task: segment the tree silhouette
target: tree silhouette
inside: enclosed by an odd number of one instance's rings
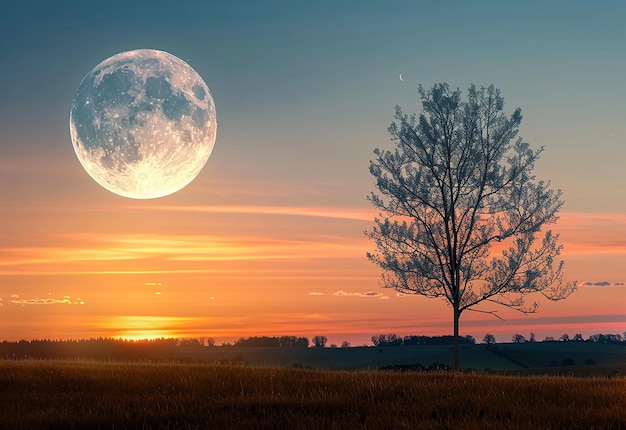
[[[405,115],[398,106],[389,131],[396,146],[394,151],[375,149],[376,159],[369,164],[380,194],[372,193],[368,198],[380,212],[371,231],[365,233],[376,242],[377,252],[367,254],[368,258],[382,268],[382,286],[406,293],[446,299],[452,309],[454,333],[454,369],[459,369],[459,319],[463,311],[472,310],[497,315],[496,310],[475,308],[482,302],[489,302],[527,313],[536,312],[537,302],[527,307],[523,296],[538,291],[551,300],[563,299],[576,289],[576,283],[562,285],[563,262],[554,263],[562,248],[557,241],[559,237],[546,230],[538,244],[535,240],[544,225],[556,222],[556,214],[562,205],[561,192],[550,190],[550,183],[535,179],[532,170],[543,149],[534,151],[517,136],[522,117],[520,108],[508,118],[503,112],[504,100],[493,86],[478,89],[473,85],[469,88],[466,102],[461,101],[461,90],[452,91],[444,82],[427,91],[420,86],[418,91],[422,101],[422,112],[419,117]]]
[[[485,334],[485,335],[482,342],[488,345],[491,345],[496,343],[496,340],[494,335],[489,333],[487,334]]]
[[[314,336],[312,340],[315,347],[322,348],[324,348],[327,342],[327,340],[326,336],[321,336],[317,335],[319,336]]]
[[[512,338],[512,341],[515,343],[525,343],[526,341],[525,337],[523,335],[519,334],[514,334]]]

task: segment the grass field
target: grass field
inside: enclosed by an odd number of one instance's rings
[[[15,429],[56,428],[281,429],[396,429],[409,428],[554,429],[626,428],[626,378],[579,378],[552,376],[507,376],[488,374],[430,374],[371,371],[340,371],[218,365],[195,363],[175,363],[12,360],[0,360],[0,427]]]

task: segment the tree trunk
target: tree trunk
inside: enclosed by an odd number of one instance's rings
[[[457,372],[460,370],[459,361],[460,363],[460,359],[459,330],[459,321],[460,313],[458,309],[458,304],[455,304],[453,308],[454,308],[454,340],[453,338],[454,346],[454,371]]]

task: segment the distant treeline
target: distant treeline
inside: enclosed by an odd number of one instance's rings
[[[286,348],[298,347],[307,348],[309,345],[309,339],[305,337],[288,336],[272,337],[263,336],[257,337],[241,338],[232,344],[235,347],[246,347],[250,346],[255,347],[288,347]]]
[[[4,341],[0,342],[0,358],[46,358],[145,359],[156,360],[183,357],[188,353],[205,351],[205,348],[216,348],[214,337],[180,339],[168,338],[137,340],[130,340],[111,338],[97,338],[74,340],[36,340]],[[314,336],[312,344],[307,337],[287,336],[256,336],[245,338],[241,338],[233,343],[224,343],[221,347],[227,348],[250,347],[304,348],[311,346],[325,348],[327,340],[325,336]],[[450,335],[438,336],[426,336],[412,335],[401,337],[395,334],[379,334],[371,337],[373,346],[453,345],[454,337]],[[626,344],[626,334],[594,334],[585,339],[578,333],[572,337],[565,334],[557,339],[548,336],[542,342],[581,342]],[[512,343],[536,342],[535,337],[532,332],[528,339],[518,333],[512,337]],[[469,336],[458,337],[462,345],[472,345],[476,343],[475,337]],[[482,342],[488,345],[496,343],[494,335],[486,334]],[[350,347],[349,342],[344,342],[341,347]]]
[[[36,340],[4,341],[0,342],[0,358],[50,358],[125,359],[168,359],[183,355],[191,351],[201,351],[205,348],[215,348],[215,342],[214,338],[187,338],[183,339],[169,338],[138,340],[129,340],[103,337],[97,338],[74,340]],[[309,346],[309,339],[305,337],[288,336],[272,337],[263,336],[257,337],[242,338],[232,344],[224,344],[223,347],[256,347],[305,348]]]
[[[542,342],[587,342],[607,344],[618,344],[626,342],[626,332],[624,332],[624,336],[617,334],[603,334],[599,333],[590,335],[588,339],[584,339],[581,333],[576,333],[572,338],[566,333],[560,336],[558,339],[548,335]],[[537,341],[534,333],[530,333],[530,337],[528,339],[524,336],[520,334],[514,334],[512,338],[512,343],[518,343],[535,342]],[[483,339],[483,343],[491,344],[495,343],[495,337],[491,334],[486,334]]]
[[[379,334],[371,337],[373,345],[378,346],[401,346],[424,345],[452,345],[454,341],[454,336],[449,335],[437,336],[425,336],[411,335],[402,337],[392,333],[390,334]],[[571,337],[567,334],[563,334],[558,339],[548,335],[542,342],[587,342],[609,344],[621,344],[626,343],[626,331],[623,336],[619,334],[603,334],[599,333],[590,335],[588,339],[584,339],[582,335],[578,333]],[[511,340],[514,343],[538,342],[537,341],[534,333],[530,333],[529,339],[520,334],[514,334]],[[462,345],[475,344],[476,340],[472,335],[459,336],[459,343]],[[487,333],[481,342],[489,345],[497,343],[494,335]]]
[[[454,336],[450,335],[434,336],[428,336],[412,335],[401,337],[395,334],[380,334],[371,337],[372,343],[376,346],[402,346],[425,345],[452,345],[454,342]],[[463,337],[459,336],[459,342],[461,345],[466,344],[475,344],[476,342],[473,336],[468,335]]]
[[[22,340],[15,342],[4,341],[0,343],[0,357],[5,358],[78,358],[99,359],[103,358],[110,359],[156,359],[170,357],[175,354],[180,346],[180,340],[171,338],[165,339],[143,340],[139,341],[107,338],[91,338],[93,339],[70,340]]]

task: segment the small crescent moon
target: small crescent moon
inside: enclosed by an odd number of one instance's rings
[[[400,81],[404,81],[402,74],[399,74],[399,77]]]

